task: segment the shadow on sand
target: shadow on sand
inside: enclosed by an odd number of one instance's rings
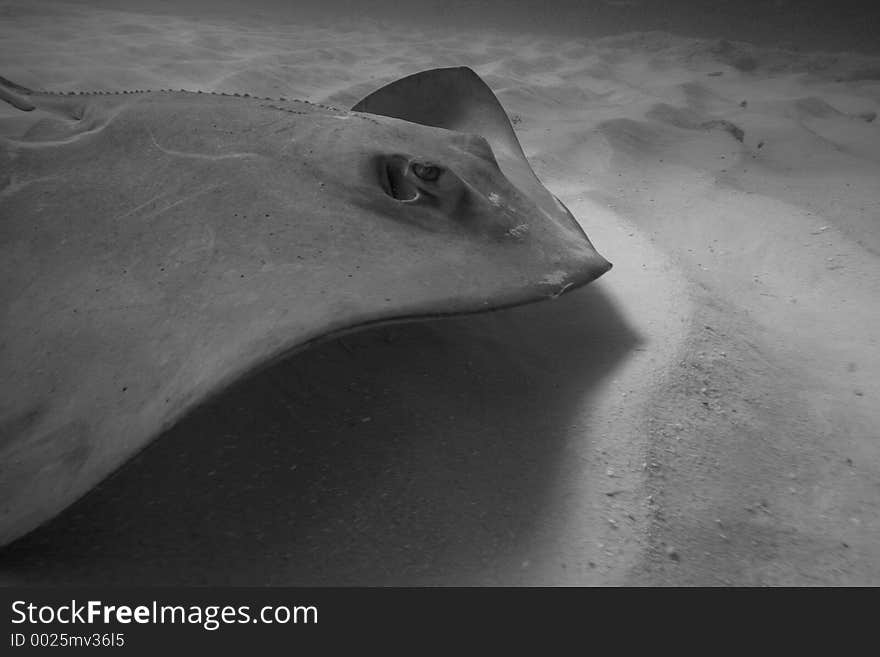
[[[51,522],[0,552],[0,578],[5,583],[273,584],[306,585],[343,584],[433,584],[482,582],[488,565],[510,557],[542,521],[567,442],[589,440],[589,426],[572,427],[573,416],[583,417],[602,381],[639,341],[597,284],[557,300],[485,315],[377,328],[315,346],[243,381],[191,414],[98,487]]]

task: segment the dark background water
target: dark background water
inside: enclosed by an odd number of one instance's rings
[[[529,32],[591,37],[632,31],[661,30],[682,35],[747,41],[764,45],[778,45],[808,51],[818,50],[880,52],[880,2],[810,0],[68,0],[80,4],[190,15],[223,15],[227,17],[276,17],[283,20],[331,19],[337,16],[360,17],[434,25],[502,28]]]

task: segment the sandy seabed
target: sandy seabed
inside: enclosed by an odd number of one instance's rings
[[[238,20],[145,14],[36,2],[1,2],[0,75],[33,88],[61,91],[182,88],[293,97],[345,108],[392,79],[427,68],[468,65],[496,91],[538,176],[570,209],[615,268],[598,282],[557,301],[483,316],[373,330],[312,349],[239,386],[191,415],[112,478],[51,523],[0,553],[1,581],[262,584],[627,584],[880,585],[880,121],[880,59],[853,54],[801,53],[647,32],[580,41],[473,29],[430,29],[360,20],[306,25],[255,17]],[[22,119],[4,105],[0,125],[6,132],[23,129]]]

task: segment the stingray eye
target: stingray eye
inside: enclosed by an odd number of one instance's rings
[[[442,167],[430,164],[424,164],[413,162],[412,165],[412,171],[419,179],[430,182],[437,181],[443,171]]]

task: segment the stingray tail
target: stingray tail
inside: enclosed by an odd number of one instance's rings
[[[1,76],[0,77],[0,100],[4,101],[16,108],[23,111],[30,111],[35,109],[35,105],[26,97],[34,93],[32,90],[17,84]]]

